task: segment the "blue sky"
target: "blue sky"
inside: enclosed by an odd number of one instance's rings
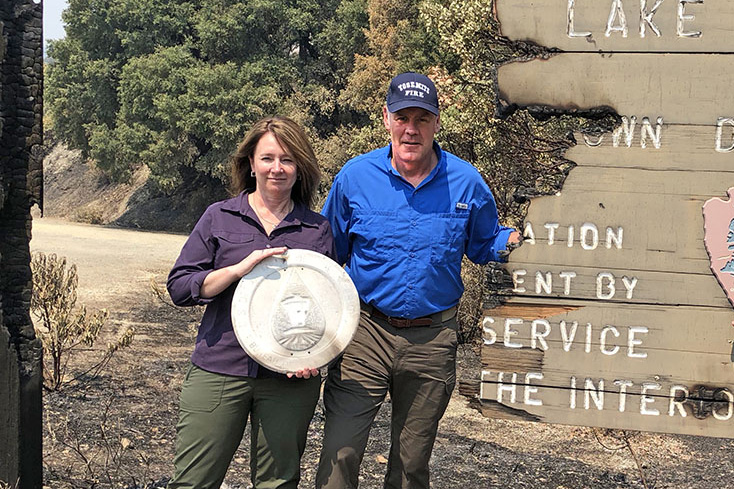
[[[58,39],[63,38],[65,34],[61,16],[62,11],[68,6],[68,0],[44,0],[43,6],[44,38],[44,44],[51,39]]]

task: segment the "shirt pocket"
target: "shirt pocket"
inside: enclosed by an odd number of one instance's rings
[[[453,265],[460,263],[463,256],[465,247],[466,229],[468,218],[468,214],[450,213],[438,214],[433,218],[433,226],[431,254],[431,263],[434,265],[444,266]]]
[[[214,268],[217,269],[238,263],[247,256],[255,249],[259,248],[255,243],[256,235],[252,233],[238,233],[226,231],[215,231],[213,235],[217,245],[214,262]]]
[[[403,236],[408,231],[398,218],[396,212],[355,212],[349,233],[353,248],[352,252],[368,262],[375,264],[387,262],[400,249],[396,236]]]
[[[317,242],[314,239],[308,240],[305,237],[296,235],[291,235],[289,236],[283,236],[281,239],[282,244],[290,249],[301,249],[313,251],[323,254],[323,250],[319,247]],[[311,235],[309,236],[312,238],[315,236]]]

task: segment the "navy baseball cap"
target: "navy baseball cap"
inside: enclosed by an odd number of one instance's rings
[[[407,72],[398,75],[393,78],[390,84],[386,100],[387,108],[389,112],[393,113],[405,108],[414,107],[422,108],[436,115],[439,115],[439,107],[436,87],[432,81],[426,76],[421,74],[411,72]]]

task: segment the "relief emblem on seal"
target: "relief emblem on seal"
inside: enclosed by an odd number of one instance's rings
[[[305,368],[318,368],[326,365],[344,351],[357,329],[360,315],[360,305],[358,293],[349,276],[343,268],[329,257],[310,250],[290,248],[286,254],[268,257],[259,263],[239,281],[233,294],[231,312],[233,331],[240,345],[251,358],[271,370],[282,373],[296,372]]]
[[[709,256],[711,270],[722,288],[731,305],[734,306],[734,188],[730,188],[727,193],[729,198],[725,200],[718,198],[709,199],[703,206],[704,228],[704,244]]]
[[[272,333],[277,342],[285,348],[291,351],[302,351],[311,348],[319,342],[325,333],[325,318],[319,303],[310,292],[298,272],[298,268],[289,268],[286,273],[283,286],[272,317],[271,328]]]

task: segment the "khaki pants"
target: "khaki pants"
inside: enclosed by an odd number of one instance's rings
[[[168,485],[169,489],[187,488],[214,489],[220,487],[233,456],[241,441],[249,415],[252,429],[250,463],[252,485],[255,489],[297,488],[300,477],[300,459],[304,451],[308,427],[313,415],[320,391],[319,377],[308,379],[258,378],[235,377],[212,373],[191,365],[185,377],[180,400],[180,416],[178,424],[174,475]]]
[[[324,441],[316,482],[316,488],[334,489],[357,488],[358,474],[372,423],[388,391],[392,401],[391,445],[384,488],[395,489],[426,489],[430,486],[428,466],[440,419],[445,411],[456,380],[455,371],[457,340],[457,325],[455,316],[442,322],[437,320],[433,325],[407,328],[395,328],[379,318],[374,318],[363,311],[357,333],[343,355],[329,370],[324,395],[326,418]]]

